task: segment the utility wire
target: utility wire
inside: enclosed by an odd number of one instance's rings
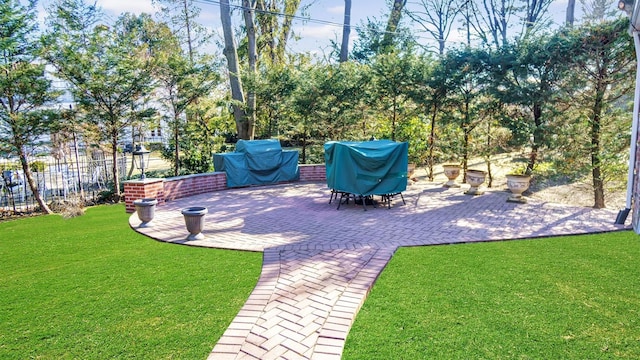
[[[345,25],[342,23],[332,21],[294,15],[290,15],[279,12],[257,9],[251,9],[241,5],[229,4],[230,8],[244,11],[245,10],[252,10],[257,13],[269,15],[303,21],[303,22],[326,25],[342,29]],[[220,1],[212,0],[194,0],[194,2],[203,4],[214,5],[220,5]],[[383,30],[367,29],[365,30],[374,30],[376,33],[381,34],[399,35],[399,32],[391,32]],[[436,41],[433,38],[424,36],[414,35],[415,39],[422,39]],[[349,25],[350,28],[361,31],[366,29],[360,26]]]

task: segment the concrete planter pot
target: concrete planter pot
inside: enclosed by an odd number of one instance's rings
[[[509,174],[506,175],[507,181],[507,186],[512,194],[508,197],[507,202],[526,203],[526,198],[522,197],[522,193],[528,189],[530,185],[530,181],[531,177],[527,175]]]
[[[484,193],[484,191],[482,191],[478,188],[485,182],[487,172],[480,170],[467,170],[466,177],[466,182],[471,186],[470,189],[465,192],[465,194],[470,195],[480,195]]]
[[[454,180],[456,180],[460,173],[460,165],[454,164],[444,164],[443,167],[445,176],[448,178],[448,181],[442,186],[447,187],[454,188],[458,188],[461,186]]]
[[[138,218],[142,221],[139,227],[150,227],[154,224],[151,223],[155,215],[155,209],[158,202],[156,199],[150,198],[144,198],[135,200],[134,200],[133,204],[134,204]]]
[[[183,208],[181,212],[183,214],[187,230],[189,233],[187,240],[200,240],[205,238],[204,234],[202,234],[204,227],[204,220],[205,216],[208,212],[208,209],[205,207],[196,207]]]

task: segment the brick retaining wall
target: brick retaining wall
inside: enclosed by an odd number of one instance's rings
[[[227,189],[226,182],[226,173],[222,172],[212,172],[210,173],[188,175],[170,178],[160,179],[130,180],[124,182],[124,191],[126,210],[129,213],[135,212],[135,208],[133,204],[133,200],[144,198],[154,198],[158,200],[158,206],[167,201],[209,192],[213,192]],[[317,182],[326,181],[326,172],[324,164],[313,164],[311,165],[299,165],[300,175],[299,181],[304,181]]]

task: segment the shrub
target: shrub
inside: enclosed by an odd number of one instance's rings
[[[34,161],[30,163],[30,167],[33,172],[44,172],[46,165],[44,161],[37,160],[39,161]]]

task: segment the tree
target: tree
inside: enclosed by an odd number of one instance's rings
[[[408,0],[393,0],[389,16],[384,34],[381,43],[380,49],[381,53],[387,53],[393,49],[394,38],[402,17],[403,10]]]
[[[568,27],[572,27],[574,23],[575,19],[575,1],[577,0],[568,0],[566,14],[566,19],[565,23]]]
[[[224,37],[224,54],[227,60],[228,75],[231,89],[233,112],[239,139],[251,139],[251,134],[254,134],[254,129],[250,128],[251,124],[247,117],[244,109],[245,103],[245,98],[242,83],[236,43],[233,34],[230,11],[229,0],[220,0],[220,14]]]
[[[152,0],[152,4],[160,6],[159,17],[167,23],[172,28],[172,32],[180,39],[181,44],[186,45],[187,54],[190,61],[193,62],[198,48],[207,43],[210,37],[206,28],[195,21],[200,14],[201,9],[195,5],[193,0]]]
[[[247,35],[247,50],[249,70],[248,73],[250,80],[247,95],[247,101],[246,105],[248,114],[247,115],[247,119],[250,131],[248,135],[250,139],[253,139],[255,135],[256,113],[256,104],[255,79],[257,76],[257,64],[258,60],[256,32],[255,19],[255,12],[256,0],[243,0],[243,14]]]
[[[416,46],[416,42],[409,28],[402,26],[397,27],[394,33],[393,37],[391,37],[392,43],[384,45],[383,40],[383,36],[385,32],[384,28],[385,24],[374,18],[368,18],[366,22],[355,28],[358,36],[354,44],[353,50],[351,54],[351,58],[358,62],[365,63],[372,62],[376,55],[381,54],[385,54],[391,52],[401,53],[407,51],[413,50]]]
[[[406,118],[408,98],[406,95],[408,89],[412,87],[411,76],[412,70],[416,65],[416,61],[415,56],[411,53],[400,55],[391,52],[390,54],[378,55],[371,67],[371,70],[374,75],[373,81],[374,91],[374,95],[371,100],[375,102],[383,114],[389,114],[390,126],[390,131],[387,135],[394,141],[396,140],[396,129],[399,123]]]
[[[188,122],[203,122],[202,118],[194,117],[189,117],[189,121],[186,118],[190,108],[209,93],[217,84],[219,80],[211,59],[205,56],[190,57],[186,51],[180,51],[179,40],[164,23],[157,23],[148,17],[141,14],[142,22],[138,23],[139,31],[146,33],[143,37],[146,42],[152,62],[152,73],[156,88],[156,98],[163,110],[163,116],[171,130],[171,137],[169,143],[172,153],[168,158],[172,162],[174,177],[181,173],[181,165],[185,162],[180,159],[181,152],[188,153],[189,148],[184,150],[181,146],[189,136],[186,132]]]
[[[543,16],[547,13],[550,3],[551,5],[552,0],[526,0],[524,25],[525,29],[523,33],[525,36],[531,33],[534,28],[536,24],[541,24]]]
[[[295,69],[305,68],[303,64],[278,65],[274,64],[265,69],[256,83],[256,94],[261,105],[257,110],[257,116],[258,120],[262,126],[258,127],[262,130],[257,134],[262,138],[269,138],[281,135],[285,128],[288,121],[293,117],[290,103],[298,81],[297,74],[300,72]]]
[[[259,28],[259,51],[261,58],[270,60],[271,64],[283,64],[285,60],[286,47],[292,35],[292,23],[295,15],[300,8],[301,0],[257,0],[256,8],[257,12],[256,21]]]
[[[490,46],[492,45],[497,49],[505,46],[508,42],[508,29],[513,26],[512,22],[515,17],[516,7],[516,0],[483,0],[478,2],[472,1],[465,2],[467,8],[465,13],[466,15],[465,21],[473,30],[476,36],[480,39],[482,43]]]
[[[604,143],[603,139],[609,128],[618,128],[607,124],[612,113],[611,109],[618,101],[632,89],[635,67],[635,58],[633,44],[630,37],[620,35],[627,31],[628,21],[625,17],[617,20],[590,25],[576,30],[573,34],[573,53],[577,55],[574,59],[576,80],[581,82],[584,87],[576,96],[578,102],[586,111],[589,139],[588,154],[590,158],[591,171],[594,194],[594,208],[600,208],[605,207],[604,184],[606,176],[606,162],[615,161],[618,155],[607,158],[605,154],[610,153],[609,144]]]
[[[462,8],[458,3],[445,0],[420,0],[421,9],[407,12],[408,16],[419,25],[438,42],[438,53],[442,55],[444,52],[446,42],[450,34],[456,19]]]
[[[292,125],[291,131],[300,139],[302,144],[301,163],[305,164],[307,161],[307,142],[310,136],[319,130],[323,125],[316,117],[319,111],[323,94],[321,88],[321,84],[326,74],[325,69],[321,66],[314,66],[303,69],[302,73],[296,76],[297,82],[295,90],[292,98],[291,105],[299,121],[295,121]]]
[[[608,19],[615,19],[618,15],[618,10],[611,6],[612,2],[605,0],[579,0],[582,6],[583,14],[583,20],[588,23],[599,22],[604,21]]]
[[[447,85],[446,72],[440,67],[444,64],[440,61],[436,61],[427,57],[423,57],[418,62],[412,74],[412,81],[413,85],[408,90],[408,96],[419,106],[423,108],[424,116],[427,117],[429,133],[427,137],[426,150],[427,174],[429,181],[433,181],[434,177],[435,154],[437,133],[437,121],[441,115],[441,111],[444,107],[448,90]]]
[[[9,152],[18,156],[24,174],[30,189],[43,212],[48,213],[52,212],[44,201],[31,172],[31,168],[27,156],[27,146],[36,142],[39,137],[47,133],[49,125],[54,118],[52,112],[45,108],[60,95],[51,90],[51,82],[45,75],[45,65],[38,59],[39,46],[36,38],[37,30],[37,17],[35,11],[36,2],[31,0],[27,6],[22,6],[18,0],[0,0],[0,18],[3,25],[0,29],[0,96],[0,143],[6,144]]]
[[[348,59],[349,41],[349,37],[351,28],[350,24],[351,10],[351,0],[345,0],[344,19],[342,38],[339,60],[341,62],[346,62]]]
[[[465,173],[465,180],[472,143],[472,133],[485,117],[480,116],[487,103],[493,102],[491,98],[486,96],[487,81],[486,62],[486,53],[480,50],[468,48],[448,52],[442,60],[442,68],[446,81],[447,107],[452,110],[448,115],[449,120],[455,123],[462,133],[462,166]]]
[[[531,173],[534,169],[538,160],[539,151],[547,141],[549,124],[552,119],[553,100],[559,97],[561,92],[568,69],[570,49],[565,37],[562,33],[553,35],[534,37],[521,41],[517,46],[508,46],[492,53],[491,68],[493,83],[493,94],[505,103],[525,107],[527,110],[524,116],[526,127],[524,141],[528,141],[531,135],[531,151],[527,168],[527,173]],[[522,124],[512,124],[511,129]]]
[[[151,58],[148,52],[148,47],[136,38],[139,34],[124,30],[125,17],[112,29],[106,25],[90,26],[101,17],[97,8],[85,13],[81,12],[90,8],[81,0],[62,0],[54,4],[49,22],[52,28],[47,34],[45,59],[54,66],[56,76],[66,81],[75,100],[85,113],[85,118],[97,128],[103,139],[108,141],[111,149],[114,194],[120,198],[120,186],[117,147],[122,131],[131,124],[131,119],[138,118],[144,113],[148,113],[150,109],[141,109],[142,99],[151,90]],[[83,34],[84,38],[77,38],[76,32]],[[74,24],[85,24],[80,28]],[[76,30],[70,32],[64,29]]]

